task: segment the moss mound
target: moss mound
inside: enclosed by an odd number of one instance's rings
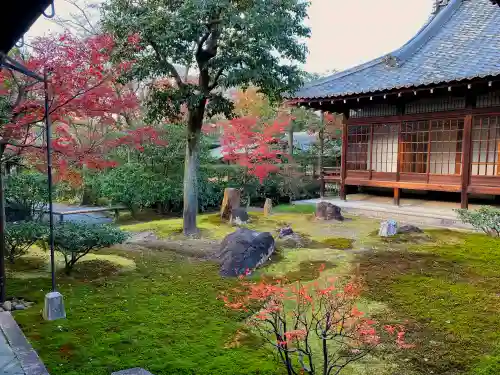
[[[352,249],[354,243],[354,239],[349,238],[335,237],[330,237],[332,238],[327,238],[320,241],[318,242],[321,244],[329,248],[334,249],[343,250]]]
[[[310,281],[316,279],[321,275],[319,270],[324,264],[324,269],[330,269],[335,267],[334,263],[326,261],[304,261],[299,264],[299,269],[297,270],[291,271],[285,274],[285,278],[291,283],[299,281]]]

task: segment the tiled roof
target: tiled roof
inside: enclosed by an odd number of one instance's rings
[[[307,84],[294,95],[295,98],[317,98],[336,97],[433,84],[490,76],[500,75],[500,8],[493,5],[490,0],[449,0],[446,5],[441,7],[412,39],[399,49],[391,53],[361,65]]]

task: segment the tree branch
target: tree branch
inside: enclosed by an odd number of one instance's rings
[[[170,73],[174,78],[178,86],[180,87],[184,86],[184,84],[179,74],[172,63],[171,63],[164,58],[160,52],[159,47],[155,42],[147,38],[146,40],[147,40],[155,52],[158,58],[164,66],[168,69]]]
[[[198,61],[198,57],[202,55],[201,54],[203,50],[203,46],[211,34],[212,32],[209,28],[199,40],[197,43],[197,45],[196,56]]]
[[[217,72],[212,82],[213,83],[208,86],[209,91],[213,90],[217,85],[218,83],[218,81],[224,70],[224,68],[220,68]]]

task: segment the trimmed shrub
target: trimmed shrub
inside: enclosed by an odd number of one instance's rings
[[[472,225],[476,229],[482,231],[487,234],[491,236],[500,236],[500,209],[492,207],[482,207],[477,210],[472,211],[464,209],[459,209],[455,210],[457,213],[461,221],[464,223]]]
[[[16,221],[22,218],[27,220],[32,219],[40,219],[43,215],[43,208],[48,200],[47,176],[38,172],[28,172],[11,175],[6,179],[5,193],[6,197],[6,205],[8,208],[7,217],[7,221]],[[21,213],[22,217],[17,216]]]
[[[17,258],[27,253],[30,247],[38,241],[46,239],[48,232],[48,227],[39,222],[31,221],[21,221],[23,222],[6,223],[6,249],[7,253],[6,255],[11,263],[14,263]]]
[[[75,264],[82,258],[87,255],[90,251],[111,246],[125,241],[128,235],[118,228],[109,225],[101,224],[94,224],[67,222],[56,226],[54,234],[54,244],[55,250],[59,252],[64,256],[65,264],[65,270],[66,274],[70,274]]]

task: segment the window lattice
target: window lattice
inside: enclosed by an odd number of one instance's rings
[[[478,116],[473,118],[472,137],[472,152],[471,159],[472,169],[471,171],[472,175],[491,176],[500,175],[500,116]]]
[[[397,107],[393,105],[385,104],[376,104],[358,109],[350,109],[350,118],[374,117],[383,116],[390,116],[397,115]]]
[[[458,119],[456,120],[440,120],[424,121],[406,122],[402,124],[400,150],[401,172],[412,173],[426,173],[444,175],[451,175],[460,174],[462,169],[462,149],[463,129],[464,125],[463,120]]]
[[[478,96],[477,99],[476,103],[476,107],[481,108],[487,107],[500,106],[500,91],[496,91],[498,92],[491,92],[485,95]]]
[[[427,162],[429,138],[429,121],[404,122],[401,127],[401,141],[399,145],[400,161],[400,171],[410,173],[427,173]]]
[[[349,129],[347,138],[348,142],[347,147],[347,153],[346,168],[349,170],[367,170],[368,154],[369,141],[370,137],[370,133],[371,125],[363,125],[361,126],[357,126]]]
[[[413,114],[435,112],[439,112],[452,110],[461,109],[465,108],[465,97],[445,97],[443,98],[426,98],[415,101],[406,105],[405,112],[408,114]]]

